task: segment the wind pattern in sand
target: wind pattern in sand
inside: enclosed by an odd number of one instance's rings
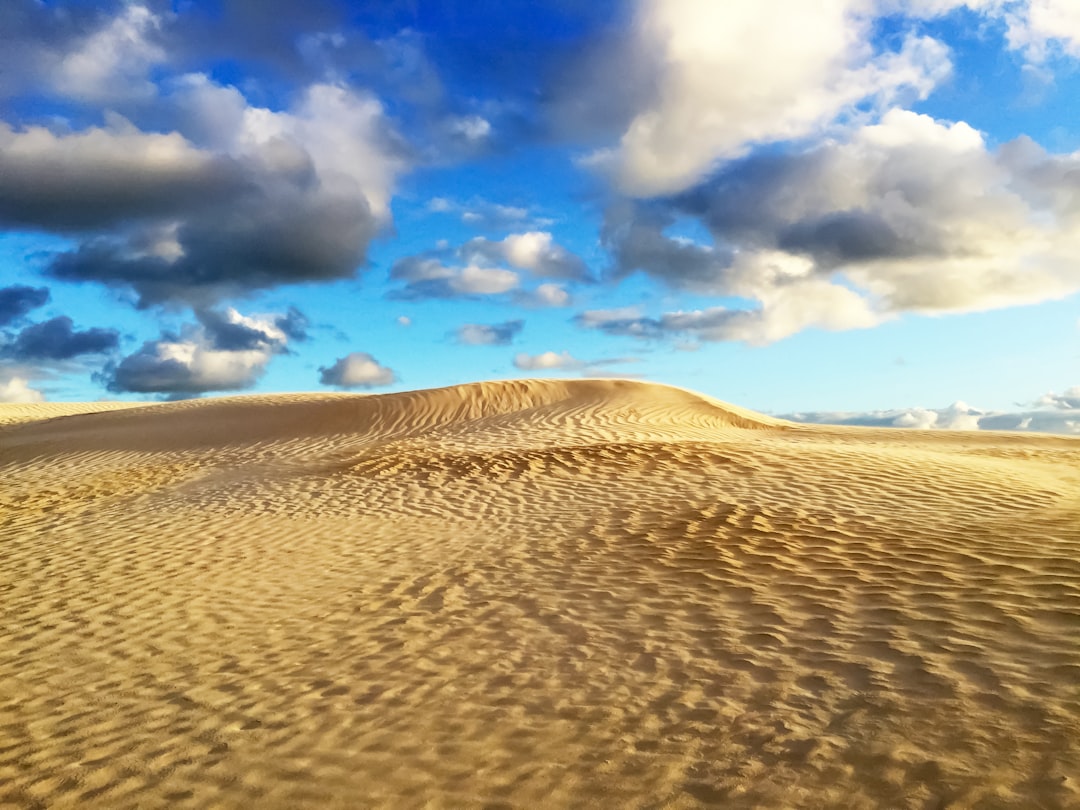
[[[46,406],[0,406],[0,542],[0,806],[35,808],[445,807],[449,808],[1080,807],[1080,440],[1065,437],[835,428],[784,423],[682,390],[628,381],[502,381],[384,396],[310,394],[241,397],[58,416]]]

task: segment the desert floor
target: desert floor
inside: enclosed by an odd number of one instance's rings
[[[0,406],[0,582],[0,807],[272,808],[686,808],[1053,808],[1080,807],[1080,438],[837,428],[782,423],[683,390],[627,381],[507,381],[380,396],[314,394],[241,397],[109,410],[104,406]]]

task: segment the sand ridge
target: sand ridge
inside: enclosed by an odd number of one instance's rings
[[[1080,807],[1080,441],[1066,437],[834,428],[785,423],[680,389],[630,381],[529,379],[387,395],[299,394],[190,401],[32,421],[0,428],[0,802],[22,807]]]
[[[145,403],[129,402],[102,401],[100,402],[84,402],[0,403],[0,428],[6,425],[45,420],[67,416],[137,407],[146,407]]]

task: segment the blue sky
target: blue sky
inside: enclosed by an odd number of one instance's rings
[[[344,390],[384,392],[520,376],[619,376],[676,384],[762,411],[819,421],[1080,432],[1080,17],[1074,0],[798,0],[497,3],[418,0],[389,3],[11,0],[0,6],[0,401],[162,399],[251,391]]]

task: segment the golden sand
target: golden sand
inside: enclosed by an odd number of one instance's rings
[[[57,417],[54,405],[1,407],[0,460],[0,807],[211,808],[662,808],[1057,808],[1080,807],[1080,440],[1066,437],[839,428],[786,424],[678,389],[625,381],[522,381],[380,396],[282,395],[195,401]]]

